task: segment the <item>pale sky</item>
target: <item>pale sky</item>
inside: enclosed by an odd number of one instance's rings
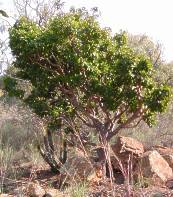
[[[172,25],[173,15],[173,0],[105,0],[64,0],[66,9],[72,7],[70,6],[91,8],[97,6],[101,12],[101,16],[100,19],[102,26],[110,27],[114,32],[119,32],[119,30],[125,30],[133,34],[145,34],[152,38],[156,43],[157,41],[163,45],[164,53],[164,57],[166,61],[173,61],[173,29]],[[2,8],[7,11],[11,12],[14,8],[13,9],[12,4],[13,0],[0,0],[0,9]]]

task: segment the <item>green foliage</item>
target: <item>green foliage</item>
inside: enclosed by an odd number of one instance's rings
[[[15,96],[21,98],[23,97],[24,93],[22,90],[18,89],[17,89],[16,85],[17,87],[17,83],[15,79],[7,76],[8,77],[4,77],[3,79],[5,87],[9,94],[9,96],[12,96],[10,97]]]
[[[140,117],[150,125],[153,124],[156,114],[165,110],[171,95],[169,86],[163,85],[158,86],[153,79],[153,66],[150,60],[143,56],[135,53],[132,49],[127,46],[127,36],[124,31],[112,37],[110,30],[101,28],[95,17],[90,15],[86,12],[78,11],[74,11],[62,14],[51,20],[42,28],[28,19],[23,17],[10,30],[10,47],[15,58],[14,65],[17,69],[16,77],[30,82],[33,88],[31,94],[26,98],[15,88],[17,83],[13,80],[5,79],[5,85],[8,92],[23,99],[36,113],[42,117],[51,117],[51,122],[56,121],[60,117],[75,117],[77,111],[86,116],[88,110],[92,110],[99,120],[99,108],[114,114],[124,110],[119,120],[124,116],[123,121],[117,121],[117,124],[124,124],[132,113],[137,113],[136,118]]]

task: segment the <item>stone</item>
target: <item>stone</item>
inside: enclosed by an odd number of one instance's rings
[[[116,170],[120,169],[122,171],[123,169],[127,169],[129,165],[132,166],[132,171],[135,171],[138,162],[138,158],[141,158],[144,153],[144,147],[142,143],[137,140],[130,137],[119,136],[117,139],[117,143],[111,146],[112,150],[111,157],[111,162],[114,169]]]
[[[111,166],[112,164],[113,175],[116,183],[119,184],[123,184],[125,180],[123,174],[124,170],[127,170],[130,165],[131,171],[131,172],[135,171],[135,169],[137,166],[138,160],[136,159],[141,158],[144,152],[144,147],[142,143],[137,140],[130,137],[119,136],[115,144],[111,145],[110,156]],[[100,159],[103,154],[104,156],[103,151],[104,151],[102,147],[99,147],[95,149],[95,150],[97,154],[99,159]],[[108,178],[110,176],[109,169],[108,167],[106,170],[106,174]]]
[[[118,155],[124,153],[130,153],[134,155],[134,156],[138,156],[139,157],[143,155],[144,151],[144,147],[142,143],[135,139],[130,137],[119,136],[117,139],[117,143],[111,146],[114,153],[117,154],[118,152]]]
[[[173,173],[172,170],[166,160],[155,150],[151,151],[147,151],[146,154],[145,152],[141,160],[140,170],[142,171],[142,175],[145,177],[150,178],[156,177],[160,180],[164,182],[173,177]]]
[[[169,189],[173,189],[173,178],[168,179],[165,183],[165,186],[169,188]]]
[[[163,158],[168,162],[169,166],[173,169],[173,149],[168,147],[158,146],[154,146],[153,149],[158,151]]]
[[[39,183],[32,182],[30,183],[29,184],[27,188],[27,192],[28,196],[33,197],[43,197],[46,193],[44,189],[39,185]]]

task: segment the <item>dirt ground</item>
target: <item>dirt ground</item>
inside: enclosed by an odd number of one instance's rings
[[[65,175],[58,175],[54,174],[50,171],[49,167],[45,165],[39,166],[34,166],[29,163],[26,163],[19,167],[21,172],[21,176],[17,179],[16,180],[6,179],[4,183],[4,191],[10,195],[17,197],[19,197],[21,192],[27,196],[26,191],[28,184],[32,182],[37,183],[42,187],[45,188],[53,188],[58,190],[59,192],[59,196],[71,196],[68,194],[65,195],[65,191],[67,187],[71,184],[67,181],[64,181],[63,185],[62,182],[63,178],[64,180]],[[137,186],[134,186],[131,190],[131,194],[127,194],[127,185],[123,184],[119,185],[115,183],[111,184],[109,179],[105,180],[103,180],[98,183],[92,183],[88,184],[88,191],[86,197],[129,197],[127,196],[136,197],[173,197],[173,190],[168,189],[164,186],[150,186],[145,188],[141,188]]]

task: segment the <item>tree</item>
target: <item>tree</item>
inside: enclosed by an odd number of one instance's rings
[[[149,58],[152,63],[156,68],[160,65],[164,63],[163,58],[162,60],[163,53],[161,44],[157,43],[154,43],[154,42],[151,38],[144,34],[140,35],[136,35],[128,34],[128,46],[134,49],[134,51],[138,54],[142,54]]]
[[[60,133],[62,133],[63,132],[59,132],[60,137],[62,142],[61,141],[60,150],[60,155],[59,159],[56,159],[57,155],[56,149],[54,148],[53,135],[52,131],[53,131],[57,129],[57,127],[59,131],[61,126],[60,121],[56,121],[56,125],[54,119],[53,117],[52,119],[51,114],[48,118],[48,116],[44,117],[40,114],[38,109],[38,111],[35,111],[36,117],[40,116],[43,119],[36,120],[37,124],[40,122],[42,122],[38,124],[41,125],[44,137],[43,138],[43,144],[41,139],[38,139],[38,148],[43,158],[50,166],[53,172],[59,173],[59,167],[60,169],[59,161],[62,165],[66,161],[67,157],[67,147],[66,138],[65,140],[66,135]],[[32,18],[37,25],[42,26],[49,20],[49,18],[53,17],[57,14],[61,14],[61,8],[63,4],[60,0],[54,0],[50,1],[44,0],[33,1],[21,0],[15,0],[14,2],[15,6],[15,10],[18,12],[18,16],[24,16],[27,18]],[[11,77],[17,82],[18,86],[22,87],[23,88],[25,92],[25,96],[29,94],[30,93],[32,84],[28,81],[20,80],[22,79],[15,77],[15,73],[19,70],[12,65],[10,65],[7,69],[5,73],[3,73],[8,79],[7,75]],[[9,99],[8,95],[4,94],[5,99],[6,97],[8,101]],[[11,25],[11,21],[6,21],[10,27]],[[17,99],[13,97],[9,100],[12,100]],[[14,24],[17,24],[18,20],[16,18],[16,23]],[[10,18],[15,19],[16,15],[15,18],[10,16]],[[4,48],[5,47],[5,43],[3,43]],[[9,53],[11,52],[8,52],[8,59],[9,57]],[[1,83],[2,88],[3,87],[3,83]],[[14,96],[11,94],[9,94],[9,96]],[[21,101],[19,103],[22,105]],[[8,62],[9,66],[10,62]],[[6,47],[5,50],[7,50]],[[4,59],[3,62],[5,62]],[[8,38],[7,41],[8,43]]]
[[[3,68],[3,64],[4,66],[7,62],[7,57],[5,56],[5,52],[7,49],[6,41],[3,39],[1,38],[4,36],[1,36],[0,41],[0,75],[2,74]],[[3,10],[0,10],[0,33],[3,34],[5,32],[6,28],[5,24],[4,23],[4,18],[7,18],[8,17],[7,13]]]
[[[136,127],[141,121],[145,121],[150,127],[154,124],[156,115],[165,111],[171,96],[170,87],[163,84],[158,85],[153,79],[153,65],[150,60],[143,55],[139,55],[127,46],[127,37],[124,32],[111,36],[110,30],[101,28],[95,17],[80,9],[76,11],[74,10],[68,13],[60,14],[51,20],[43,27],[38,26],[35,22],[23,17],[10,30],[10,46],[15,60],[13,64],[18,70],[16,74],[17,78],[28,81],[32,84],[32,90],[30,94],[26,96],[25,90],[20,87],[14,78],[7,77],[4,79],[5,87],[9,94],[17,96],[21,99],[43,118],[51,117],[51,122],[57,124],[59,120],[69,127],[73,132],[76,128],[79,121],[90,128],[99,136],[99,140],[103,147],[107,147],[109,141],[123,129]],[[105,155],[103,151],[99,159],[105,162]]]
[[[31,19],[37,23],[38,25],[43,26],[50,18],[55,16],[61,12],[61,9],[64,3],[59,0],[34,0],[30,1],[26,0],[14,0],[14,4],[19,16],[24,16]]]
[[[173,75],[172,62],[168,63],[163,59],[163,50],[160,43],[154,43],[152,39],[145,35],[134,35],[128,34],[128,45],[134,49],[137,54],[144,53],[146,57],[147,57],[151,60],[154,65],[154,79],[156,80],[158,84],[166,83],[172,87],[173,85]],[[139,136],[144,135],[140,133],[142,132],[140,131],[146,131],[149,133],[144,137],[144,141],[147,142],[147,145],[151,145],[161,143],[165,144],[170,145],[172,140],[171,135],[172,137],[172,101],[170,104],[169,110],[164,114],[158,116],[158,121],[159,123],[155,126],[149,129],[147,127],[144,123],[138,127],[134,129],[129,131],[129,133],[133,134],[135,137],[139,138]]]

